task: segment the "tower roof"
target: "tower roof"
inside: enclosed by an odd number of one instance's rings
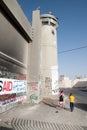
[[[50,14],[42,14],[40,17],[42,21],[42,23],[46,25],[47,24],[53,25],[53,26],[57,27],[58,25],[58,18],[57,18],[53,15],[51,14],[53,13],[48,13]]]

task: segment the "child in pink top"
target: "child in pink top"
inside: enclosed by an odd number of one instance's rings
[[[64,92],[62,90],[59,95],[59,106],[63,108],[64,108]]]

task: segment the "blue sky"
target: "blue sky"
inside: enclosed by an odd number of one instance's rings
[[[87,0],[18,0],[19,3],[25,14],[30,22],[32,21],[32,11],[36,9],[36,8],[40,6],[40,8],[41,14],[45,14],[50,12],[51,11],[59,20],[59,26],[57,30],[57,31],[58,37],[57,35],[58,43],[58,61],[59,71],[59,75],[64,75],[71,78],[75,78],[76,76],[80,76],[84,77],[85,75],[87,78],[87,47],[83,48],[80,48],[81,47],[87,46]],[[73,48],[77,50],[69,51],[61,53],[60,52],[68,50],[72,50]],[[77,48],[79,48],[81,49],[76,49]]]

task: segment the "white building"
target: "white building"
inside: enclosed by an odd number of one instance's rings
[[[87,78],[76,78],[72,80],[69,79],[69,77],[64,77],[66,76],[62,75],[59,77],[59,82],[58,83],[60,88],[73,88],[71,87],[78,88],[87,88]]]
[[[58,84],[59,82],[59,87],[62,88],[71,88],[72,86],[72,80],[69,79],[69,77],[61,76],[60,75],[59,80]]]
[[[80,79],[77,78],[73,80],[72,81],[72,87],[79,88],[87,88],[87,78],[78,78]]]

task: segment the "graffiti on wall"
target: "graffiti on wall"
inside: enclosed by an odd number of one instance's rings
[[[39,101],[41,97],[41,83],[39,82],[30,82],[32,83],[28,83],[30,84],[28,85],[30,89],[30,97],[31,101],[35,102],[35,103]]]
[[[27,87],[27,82],[25,80],[21,80],[7,79],[2,79],[1,77],[0,82],[0,95],[5,94],[17,93],[21,92],[25,92]]]
[[[6,105],[9,104],[16,102],[22,101],[22,100],[26,99],[26,94],[27,82],[24,80],[18,80],[8,79],[4,78],[6,79],[0,78],[0,106]]]
[[[16,101],[16,93],[12,94],[8,94],[0,95],[0,106],[2,106]]]
[[[53,95],[58,94],[59,90],[58,81],[58,67],[56,66],[52,66],[51,68],[52,80],[52,93]]]
[[[37,91],[38,89],[38,83],[36,82],[32,82],[30,83],[29,84],[30,90]]]
[[[37,96],[38,90],[38,82],[30,82],[28,85],[30,92],[30,100],[33,101],[38,100],[38,94]]]
[[[45,77],[45,87],[48,88],[50,87],[51,88],[52,84],[51,86],[52,82],[52,81],[50,77]]]

